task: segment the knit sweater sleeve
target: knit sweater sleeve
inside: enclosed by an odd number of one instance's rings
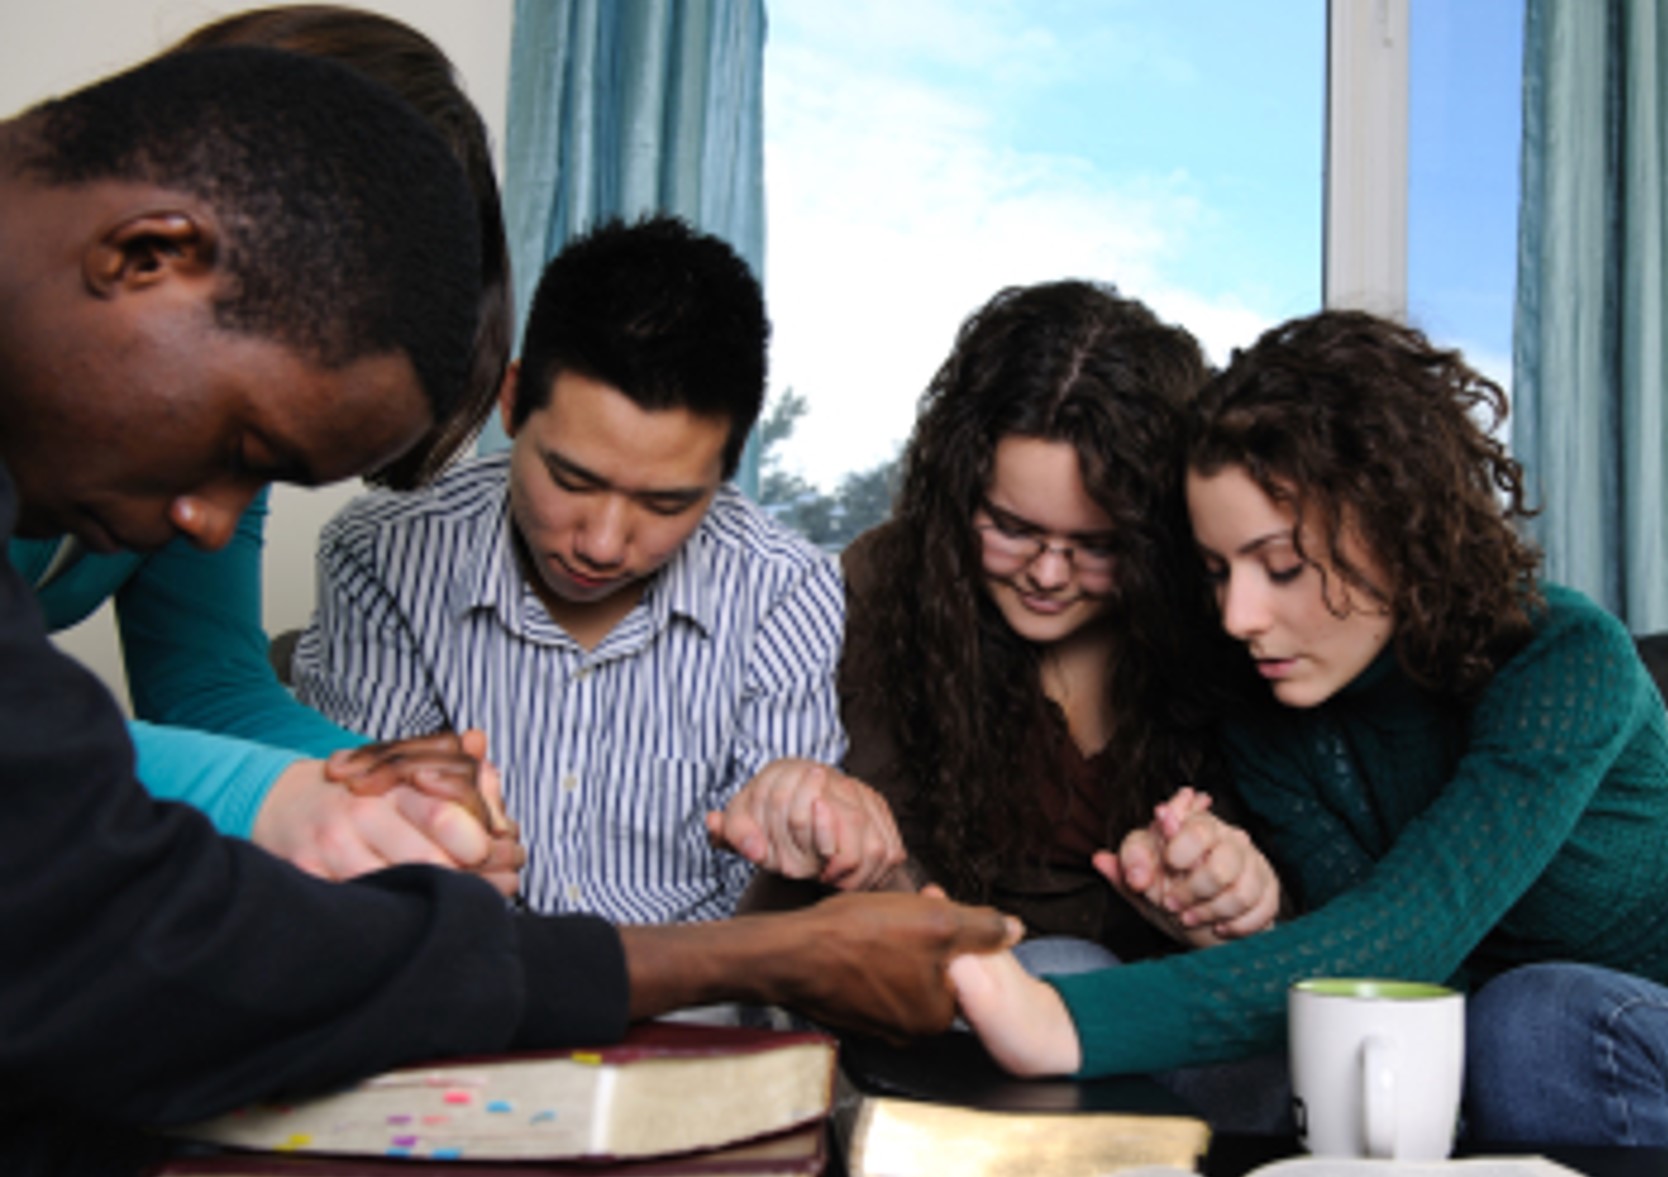
[[[1453,978],[1466,958],[1549,868],[1642,724],[1652,696],[1630,638],[1613,618],[1571,593],[1548,591],[1553,607],[1529,645],[1498,671],[1471,716],[1468,743],[1434,798],[1401,826],[1385,851],[1368,865],[1354,852],[1341,856],[1334,869],[1347,873],[1342,887],[1316,875],[1313,884],[1334,894],[1317,910],[1254,938],[1179,957],[1055,980],[1081,1036],[1084,1074],[1140,1072],[1243,1056],[1278,1047],[1284,1031],[1286,992],[1292,981],[1315,974],[1392,976],[1437,981]],[[1314,758],[1291,746],[1241,744],[1234,749],[1242,791],[1252,808],[1278,813],[1321,787]],[[1380,811],[1394,808],[1399,750],[1384,763],[1358,765],[1365,788]],[[1593,917],[1613,920],[1611,888],[1590,888]]]

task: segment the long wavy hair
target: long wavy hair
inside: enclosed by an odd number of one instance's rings
[[[1505,420],[1508,401],[1498,385],[1469,367],[1457,351],[1435,348],[1420,331],[1359,311],[1327,311],[1271,329],[1210,382],[1191,407],[1187,458],[1189,468],[1206,475],[1239,465],[1272,500],[1294,511],[1299,555],[1315,561],[1300,545],[1305,526],[1325,540],[1325,559],[1343,580],[1391,607],[1395,650],[1406,673],[1428,688],[1459,698],[1472,697],[1529,636],[1531,611],[1538,605],[1538,551],[1518,533],[1517,522],[1529,516],[1521,468],[1491,432]],[[1379,566],[1380,583],[1373,585],[1345,555],[1341,539],[1352,529]]]
[[[892,524],[877,534],[874,630],[881,668],[873,684],[905,768],[914,780],[933,843],[918,850],[934,874],[968,895],[985,895],[996,868],[1040,852],[1048,832],[1036,796],[1037,773],[1059,770],[1041,759],[1050,725],[1040,674],[1040,649],[1011,630],[987,592],[974,515],[989,487],[998,443],[1013,436],[1065,443],[1076,449],[1085,488],[1113,522],[1117,579],[1103,623],[1115,627],[1116,649],[1105,671],[1113,725],[1103,782],[1109,811],[1108,845],[1150,817],[1152,804],[1203,774],[1207,758],[1204,710],[1191,706],[1175,679],[1190,663],[1189,636],[1209,632],[1208,608],[1192,558],[1181,495],[1181,406],[1207,376],[1195,339],[1107,285],[1068,281],[1002,290],[962,325],[952,352],[926,390],[906,453]]]

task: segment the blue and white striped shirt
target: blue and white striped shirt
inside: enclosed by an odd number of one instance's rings
[[[552,620],[517,565],[507,500],[508,454],[468,461],[418,494],[373,493],[352,501],[320,537],[318,610],[294,653],[298,696],[345,726],[379,739],[474,727],[486,731],[529,856],[521,893],[536,911],[593,911],[620,922],[664,922],[725,917],[732,911],[752,872],[744,859],[709,847],[703,819],[774,758],[803,757],[836,765],[846,751],[834,683],[845,617],[838,565],[728,486],[721,487],[702,523],[651,583],[640,602],[593,651],[586,651]]]

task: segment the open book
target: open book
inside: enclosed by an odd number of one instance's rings
[[[825,1034],[675,1023],[648,1023],[633,1028],[621,1044],[592,1049],[447,1060],[390,1071],[334,1093],[251,1107],[171,1133],[197,1141],[252,1150],[451,1160],[618,1159],[660,1156],[735,1144],[824,1118],[832,1101],[836,1043]]]

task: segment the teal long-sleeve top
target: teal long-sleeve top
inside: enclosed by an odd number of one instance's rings
[[[155,797],[185,801],[204,811],[222,832],[246,838],[273,782],[293,762],[365,742],[296,701],[272,671],[261,616],[261,567],[268,494],[264,490],[244,513],[230,543],[222,551],[203,552],[181,539],[154,553],[83,554],[35,592],[52,632],[77,624],[113,596],[135,720],[129,727],[138,755],[138,776]],[[26,581],[34,584],[51,569],[62,540],[11,540],[7,556]]]
[[[1237,789],[1258,824],[1263,846],[1307,914],[1257,936],[1208,950],[1087,974],[1054,978],[1081,1036],[1084,1074],[1135,1073],[1246,1056],[1284,1046],[1286,989],[1295,980],[1314,975],[1384,976],[1471,985],[1519,964],[1548,960],[1594,963],[1668,984],[1668,923],[1659,914],[1668,879],[1668,725],[1661,700],[1626,631],[1614,618],[1574,591],[1547,585],[1547,607],[1529,644],[1500,668],[1474,706],[1464,709],[1420,689],[1401,672],[1390,651],[1330,701],[1309,711],[1270,706],[1232,722],[1226,733]]]

